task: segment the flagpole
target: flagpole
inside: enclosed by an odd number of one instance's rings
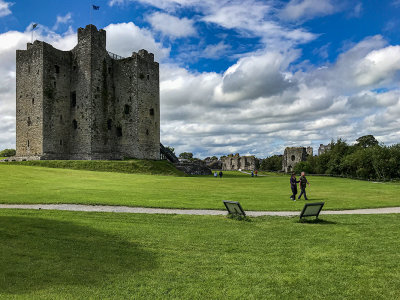
[[[88,24],[92,24],[92,5],[90,5],[90,23]]]

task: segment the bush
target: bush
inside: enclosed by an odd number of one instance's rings
[[[304,171],[304,172],[309,173],[314,173],[312,168],[309,162],[307,161],[303,162],[300,162],[295,166],[293,171],[298,174],[299,174]]]

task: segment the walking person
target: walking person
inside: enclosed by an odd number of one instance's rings
[[[297,175],[293,172],[290,179],[290,182],[292,193],[293,194],[289,197],[294,201],[296,201],[296,196],[298,191],[297,188],[297,183],[301,182],[299,181],[297,181],[296,176]]]
[[[251,177],[254,177],[254,173],[255,172],[251,171]]]
[[[223,172],[221,170],[219,173],[219,177],[222,178],[223,174]]]
[[[218,176],[218,174],[216,170],[214,173],[214,177],[217,178]]]
[[[308,200],[306,193],[306,188],[307,184],[310,185],[310,184],[305,176],[305,172],[301,172],[301,177],[299,179],[299,185],[301,192],[298,198],[299,200],[304,193],[304,196],[305,200]]]
[[[254,172],[256,177],[258,176],[258,170],[254,170],[256,171]]]

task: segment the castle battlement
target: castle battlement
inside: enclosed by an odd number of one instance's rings
[[[136,54],[137,58],[117,59],[109,54],[106,49],[106,30],[98,29],[93,25],[78,29],[78,44],[70,51],[61,51],[42,41],[27,44],[27,50],[17,50],[17,94],[17,114],[17,157],[29,159],[120,159],[127,157],[146,159],[159,159],[160,127],[159,72],[159,65],[154,60],[154,55],[142,49]]]

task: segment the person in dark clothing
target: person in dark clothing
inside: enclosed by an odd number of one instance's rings
[[[296,180],[296,174],[294,173],[292,173],[292,175],[290,179],[291,188],[292,192],[292,196],[289,198],[292,199],[294,201],[296,201],[297,189],[297,183],[299,183],[300,182]]]
[[[222,178],[223,174],[223,172],[221,170],[219,173],[219,177]]]
[[[305,200],[308,200],[306,193],[306,188],[307,184],[310,185],[310,184],[306,178],[305,176],[305,172],[303,172],[302,171],[301,176],[299,179],[299,185],[301,192],[298,198],[299,200],[304,193],[304,196]]]

